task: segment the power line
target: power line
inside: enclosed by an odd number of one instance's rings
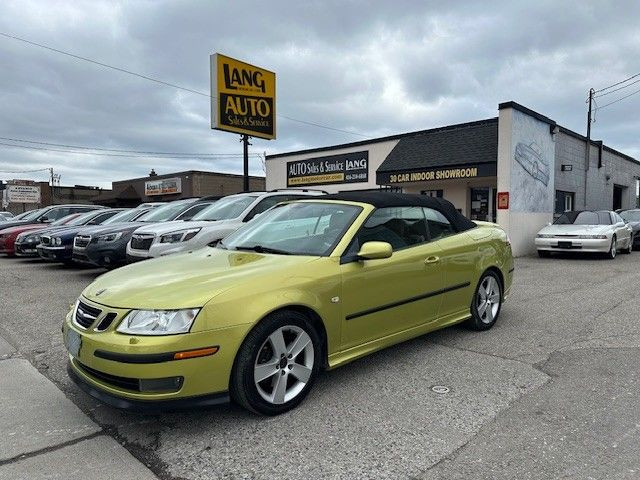
[[[640,79],[622,86],[617,88],[613,90],[611,90],[596,96],[598,98],[624,89],[629,87],[635,84],[640,83]]]
[[[595,90],[594,93],[598,93],[609,89],[616,86],[623,84],[632,79],[640,76],[640,72],[636,74],[631,76],[626,79],[608,86],[598,90]]]
[[[1,36],[23,42],[30,45],[39,47],[47,50],[91,63],[100,66],[128,74],[157,83],[206,97],[212,98],[210,94],[178,85],[145,75],[101,62],[85,57],[74,54],[16,36],[1,32],[0,33]],[[362,137],[365,138],[371,138],[366,135],[321,124],[298,119],[280,114],[276,114],[276,116],[295,122],[316,127]]]
[[[0,173],[10,174],[23,173],[31,173],[45,171],[51,171],[51,169],[49,168],[45,168],[41,169],[24,170],[18,171],[0,171]]]
[[[640,93],[640,89],[629,94],[619,98],[613,101],[599,107],[598,106],[598,110],[602,109],[609,106],[621,101],[634,95],[638,93]]]
[[[164,156],[160,157],[156,155],[125,154],[112,153],[92,152],[57,149],[25,145],[12,144],[0,142],[0,146],[20,148],[33,150],[75,154],[97,156],[117,157],[136,158],[146,157],[167,158],[172,158],[169,156]],[[200,157],[196,156],[188,157],[182,156],[184,157],[172,157],[174,158],[183,159],[195,159],[212,160],[212,157]],[[255,153],[251,153],[249,156],[261,158],[261,154]],[[229,154],[230,159],[243,154]],[[223,156],[219,156],[216,160],[226,158]]]
[[[110,152],[127,153],[150,155],[159,155],[178,156],[197,157],[220,156],[242,156],[242,153],[198,153],[176,152],[169,152],[147,151],[133,150],[113,149],[98,147],[93,147],[73,145],[29,140],[14,138],[0,136],[0,140],[4,140],[9,141],[51,146],[87,150],[93,150]]]

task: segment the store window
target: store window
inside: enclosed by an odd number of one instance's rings
[[[575,193],[566,191],[556,190],[555,199],[555,214],[561,214],[568,211],[573,211],[574,207]]]
[[[423,190],[420,192],[423,196],[424,195],[432,197],[443,198],[443,192],[442,188],[437,190]]]

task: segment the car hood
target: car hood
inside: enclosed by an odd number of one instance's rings
[[[125,232],[132,232],[142,226],[150,224],[143,222],[126,222],[124,223],[115,224],[104,226],[85,227],[77,233],[80,235],[90,235],[114,233]]]
[[[640,221],[630,221],[632,222],[628,222],[628,224],[633,230],[635,232],[639,230],[640,230]]]
[[[47,226],[47,224],[43,224],[43,223],[24,220],[20,220],[22,221],[14,221],[4,222],[0,223],[0,232],[9,228],[16,227],[14,226],[36,225],[42,225]]]
[[[170,221],[168,222],[163,222],[142,227],[137,230],[135,234],[150,234],[161,235],[172,232],[193,228],[215,227],[229,222],[227,221]]]
[[[565,235],[599,234],[603,234],[609,231],[613,227],[610,225],[588,225],[558,224],[555,224],[545,227],[538,233],[542,234]]]
[[[46,228],[41,224],[15,226],[4,229],[2,229],[2,224],[0,224],[0,233],[4,235],[18,234],[24,232],[28,232],[36,230],[41,230]]]
[[[133,264],[114,270],[99,277],[83,291],[83,296],[91,301],[115,308],[158,309],[173,309],[202,307],[214,297],[243,282],[255,282],[258,277],[273,275],[275,271],[290,270],[293,274],[304,264],[314,261],[319,257],[299,256],[289,256],[232,251],[215,248],[205,248],[191,252],[162,257]]]

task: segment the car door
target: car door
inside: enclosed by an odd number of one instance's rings
[[[475,269],[482,247],[470,244],[472,240],[466,232],[458,233],[445,216],[439,211],[429,208],[423,208],[431,240],[440,248],[440,266],[442,270],[443,283],[440,308],[438,316],[438,322],[446,323],[450,320],[469,310],[476,282]]]
[[[442,270],[439,262],[440,248],[437,244],[429,241],[424,215],[420,207],[394,207],[377,209],[369,218],[356,235],[341,267],[343,290],[341,300],[344,318],[342,332],[342,349],[346,349],[430,322],[436,319],[442,297],[436,294],[442,287]],[[391,243],[393,250],[392,256],[384,259],[360,260],[354,257],[361,245],[369,241],[379,241]]]
[[[617,240],[617,248],[626,248],[630,241],[631,233],[631,228],[627,225],[619,214],[615,212],[610,212],[612,219],[612,223],[614,227]]]

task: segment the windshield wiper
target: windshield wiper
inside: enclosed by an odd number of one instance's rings
[[[290,255],[293,253],[286,251],[277,249],[260,245],[255,245],[253,246],[236,246],[234,250],[239,250],[254,251],[257,253],[269,253],[286,255]]]

